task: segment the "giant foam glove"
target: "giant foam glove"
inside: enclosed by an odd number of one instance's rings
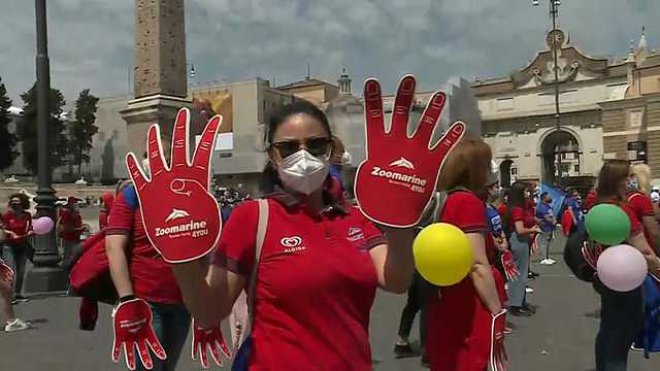
[[[501,251],[501,255],[500,257],[502,266],[504,270],[507,281],[512,281],[518,278],[520,273],[513,258],[512,254],[509,250]]]
[[[204,369],[208,369],[209,365],[207,353],[207,349],[210,349],[212,357],[217,365],[221,367],[224,365],[218,349],[222,352],[227,359],[231,359],[232,354],[225,341],[219,326],[214,326],[207,328],[198,327],[193,319],[193,324],[192,359],[197,360],[199,355],[200,361]]]
[[[597,262],[600,255],[603,251],[603,246],[597,243],[590,244],[589,242],[585,242],[581,250],[586,263],[595,271],[597,271]]]
[[[215,116],[207,123],[193,157],[192,164],[188,158],[190,113],[185,107],[178,112],[174,126],[171,150],[171,161],[169,167],[164,159],[159,127],[156,123],[149,128],[147,147],[150,179],[148,179],[140,168],[133,153],[128,154],[126,160],[128,170],[138,195],[142,218],[150,242],[168,263],[181,263],[201,258],[213,250],[219,237],[221,226],[219,207],[213,196],[209,191],[210,177],[210,162],[217,132],[222,120],[221,116]]]
[[[435,190],[439,172],[445,158],[463,136],[466,130],[465,124],[458,122],[451,126],[435,146],[431,147],[431,138],[445,105],[446,95],[437,91],[430,100],[413,135],[408,137],[407,130],[409,115],[414,98],[416,83],[414,76],[408,75],[402,78],[398,88],[392,112],[391,126],[389,131],[385,130],[382,98],[380,85],[376,79],[368,79],[364,86],[365,123],[367,158],[359,167],[355,185],[355,193],[359,206],[366,217],[377,223],[392,227],[407,228],[417,225]]]
[[[138,299],[133,299],[121,303],[113,310],[114,337],[113,344],[112,359],[115,363],[118,362],[122,347],[124,350],[126,364],[130,370],[136,370],[136,364],[135,347],[137,347],[140,359],[145,368],[149,369],[153,369],[153,361],[149,352],[149,348],[160,360],[166,360],[166,354],[156,335],[152,326],[152,321],[153,317],[150,307],[144,300]]]
[[[507,369],[508,357],[506,353],[504,337],[505,339],[504,331],[506,324],[506,309],[502,309],[499,313],[493,315],[491,329],[491,342],[490,363],[492,371],[506,371]]]
[[[10,284],[13,282],[14,278],[14,272],[10,266],[6,264],[3,260],[0,259],[0,279],[5,282],[5,283]]]

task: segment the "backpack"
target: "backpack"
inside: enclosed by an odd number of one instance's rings
[[[73,295],[84,297],[97,301],[114,305],[119,298],[110,275],[109,266],[105,247],[105,227],[98,232],[86,239],[81,245],[80,251],[72,257],[68,265],[70,290]],[[133,186],[128,186],[122,190],[126,201],[133,210],[137,210],[139,206],[137,195]]]
[[[605,247],[590,240],[588,233],[585,229],[577,229],[570,234],[566,242],[563,253],[563,257],[566,264],[574,275],[579,279],[586,282],[593,282],[596,274],[596,262],[598,257]]]
[[[660,282],[648,274],[642,286],[645,309],[645,318],[642,332],[633,344],[633,349],[644,350],[644,357],[648,359],[650,353],[660,352]]]
[[[440,219],[443,213],[446,201],[450,194],[459,191],[469,191],[463,187],[457,187],[448,191],[444,191],[434,192],[433,196],[429,204],[423,213],[421,220],[417,226],[418,231],[420,231],[424,228],[432,224],[440,222]]]

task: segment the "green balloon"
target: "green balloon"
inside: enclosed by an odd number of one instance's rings
[[[591,239],[599,243],[606,245],[617,245],[628,239],[630,234],[631,222],[626,213],[618,206],[611,204],[601,204],[592,208],[587,214],[585,222],[587,231]]]

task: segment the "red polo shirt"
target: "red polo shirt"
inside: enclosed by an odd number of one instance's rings
[[[372,370],[368,331],[370,311],[378,284],[377,276],[369,252],[371,248],[385,242],[379,230],[361,214],[357,208],[333,209],[318,215],[309,215],[303,206],[286,197],[269,197],[269,221],[260,259],[255,290],[253,340],[253,350],[250,356],[250,370]],[[248,281],[254,262],[256,232],[258,221],[258,202],[252,201],[237,206],[223,229],[213,263],[243,276]]]
[[[428,304],[428,327],[426,343],[431,369],[436,370],[485,370],[488,365],[490,346],[490,332],[491,314],[479,297],[469,275],[457,284],[439,289],[443,297],[431,294]],[[488,229],[487,225],[485,206],[482,201],[470,192],[454,192],[448,198],[440,221],[458,226],[465,234],[474,233],[480,233],[486,235]]]
[[[634,213],[643,228],[643,222],[642,218],[647,216],[651,217],[655,217],[655,213],[652,202],[650,197],[641,192],[632,192],[627,195],[628,204],[630,208]],[[655,250],[655,243],[649,234],[645,227],[644,230],[645,237],[650,246]]]
[[[60,238],[64,240],[74,242],[79,241],[83,230],[78,229],[83,226],[82,221],[81,215],[78,211],[67,208],[62,208],[59,213],[59,223],[63,230],[59,234]]]
[[[121,191],[116,197],[109,215],[106,230],[106,235],[125,235],[130,237],[127,255],[133,288],[135,295],[140,298],[150,302],[166,304],[178,304],[183,302],[176,279],[170,267],[150,244],[146,235],[139,208],[133,209],[125,199],[125,191]]]
[[[511,211],[511,227],[514,232],[515,230],[515,223],[518,221],[522,221],[525,228],[532,228],[535,224],[534,215],[532,211],[528,208],[523,209],[522,207],[513,207]]]
[[[8,234],[5,237],[5,242],[12,244],[21,244],[27,242],[27,234],[32,228],[32,220],[31,216],[28,212],[24,212],[19,218],[12,210],[8,210],[2,214],[2,221],[4,225],[4,229],[14,233],[19,236],[15,239]]]

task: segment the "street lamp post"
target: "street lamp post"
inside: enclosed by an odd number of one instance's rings
[[[558,186],[561,186],[562,168],[562,152],[560,146],[561,121],[560,120],[560,93],[559,84],[558,49],[562,47],[563,39],[561,41],[557,40],[552,40],[551,47],[553,55],[554,65],[554,84],[555,106],[555,113],[557,140],[555,154],[557,158],[557,177],[556,182]],[[561,0],[549,0],[549,11],[552,22],[552,33],[557,33],[557,20],[559,16],[559,7],[561,4]],[[532,4],[535,6],[539,6],[539,0],[532,0]]]
[[[52,149],[50,133],[50,81],[49,62],[47,42],[47,23],[46,0],[35,0],[37,48],[36,61],[37,121],[38,167],[38,186],[36,199],[37,205],[37,217],[47,216],[56,221],[55,204],[57,198],[52,187],[52,172],[50,160]],[[26,290],[30,292],[43,292],[64,290],[66,286],[66,276],[63,270],[59,266],[60,259],[55,238],[55,230],[51,230],[48,234],[35,237],[35,255],[33,260],[34,268],[29,272],[26,282]]]

